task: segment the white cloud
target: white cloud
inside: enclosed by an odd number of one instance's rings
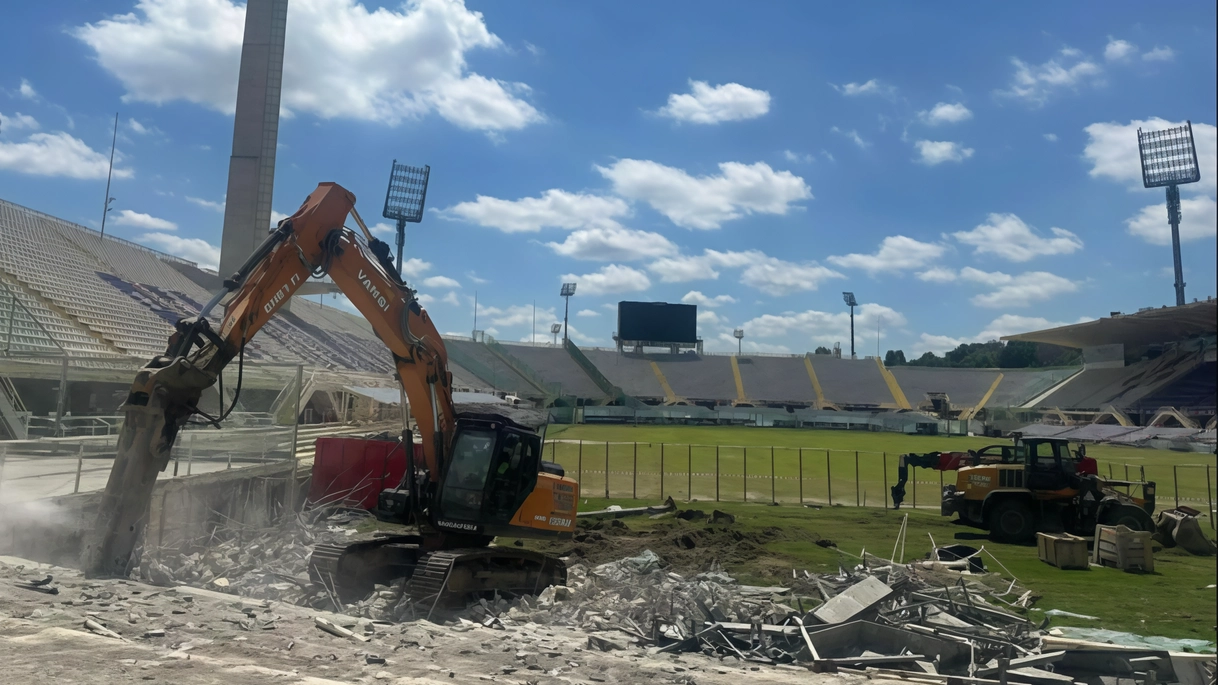
[[[414,0],[398,11],[382,8],[371,11],[354,0],[314,0],[290,5],[284,60],[282,105],[288,111],[309,112],[323,118],[350,118],[394,124],[434,111],[458,127],[491,131],[518,129],[545,118],[521,96],[528,93],[527,86],[500,81],[467,71],[467,53],[476,49],[499,49],[503,42],[488,29],[480,13],[469,10],[458,0]],[[94,50],[99,65],[119,79],[126,91],[123,100],[162,103],[182,99],[230,114],[234,109],[245,9],[231,0],[139,0],[134,11],[75,28],[71,33]]]
[[[1102,84],[1102,68],[1093,62],[1082,57],[1080,51],[1068,49],[1062,51],[1062,57],[1067,58],[1064,64],[1056,59],[1051,59],[1039,65],[1030,65],[1017,58],[1011,58],[1015,71],[1008,89],[995,91],[997,95],[1022,100],[1030,104],[1038,106],[1043,105],[1054,92],[1063,89],[1077,90],[1080,86]]]
[[[693,256],[683,255],[656,260],[648,265],[648,269],[659,276],[662,282],[686,282],[695,280],[718,279],[720,268],[741,268],[741,283],[775,296],[817,289],[821,281],[832,278],[845,278],[842,274],[812,262],[795,263],[771,257],[760,251],[752,250],[743,252],[727,251],[721,252],[707,249],[702,255]]]
[[[1137,51],[1137,47],[1131,43],[1122,39],[1115,39],[1109,35],[1109,40],[1105,48],[1104,53],[1105,60],[1111,62],[1122,61],[1126,60]]]
[[[581,275],[571,274],[566,274],[561,277],[562,282],[577,282],[579,294],[590,295],[598,295],[644,291],[651,287],[651,282],[644,272],[630,267],[616,264],[610,264],[595,272]]]
[[[369,230],[372,234],[380,236],[396,236],[396,226],[383,222],[379,222],[369,227]]]
[[[1088,317],[1083,317],[1074,322],[1054,322],[1042,317],[1032,317],[1009,314],[1005,314],[993,320],[976,336],[960,338],[942,335],[922,333],[919,340],[913,347],[913,353],[915,357],[929,351],[942,354],[955,348],[962,344],[987,342],[1001,339],[1005,336],[1080,323],[1092,320]]]
[[[960,162],[972,156],[975,151],[971,148],[966,148],[960,143],[949,141],[939,141],[919,140],[915,144],[921,157],[918,161],[929,166],[933,166],[946,162]]]
[[[726,324],[726,320],[713,310],[702,310],[697,313],[696,320],[697,325],[703,330],[713,326],[721,326]]]
[[[1213,198],[1205,196],[1181,199],[1181,213],[1179,231],[1181,242],[1214,238],[1218,229],[1218,206]],[[1171,233],[1167,218],[1166,202],[1145,207],[1125,222],[1129,233],[1155,245],[1171,245]]]
[[[608,197],[550,189],[536,197],[508,200],[478,195],[475,201],[463,202],[437,212],[443,218],[464,220],[481,226],[495,228],[508,233],[523,232],[536,232],[549,227],[569,229],[596,227],[618,227],[616,218],[630,214],[629,205],[620,198]]]
[[[804,291],[816,290],[822,280],[833,278],[845,278],[842,274],[812,262],[802,263],[795,263],[771,257],[764,257],[747,266],[741,274],[741,283],[775,296],[779,296]]]
[[[204,208],[219,212],[223,212],[225,208],[225,201],[220,201],[218,202],[189,196],[184,197],[187,201]]]
[[[590,309],[583,309],[578,311],[576,315],[580,317],[598,317],[602,315],[598,312]]]
[[[1038,256],[1069,254],[1083,248],[1083,241],[1070,231],[1056,227],[1051,228],[1052,237],[1043,237],[1014,214],[991,213],[985,222],[970,231],[956,232],[952,234],[959,242],[973,246],[975,255],[991,254],[1012,262],[1026,262]]]
[[[1046,133],[1042,135],[1044,139],[1050,142],[1058,142],[1058,136],[1054,133]]]
[[[19,88],[19,95],[23,98],[29,100],[37,101],[40,98],[37,92],[28,81],[29,80],[22,78]]]
[[[194,262],[203,267],[214,269],[218,268],[220,249],[200,239],[190,239],[167,233],[149,233],[141,236],[138,241],[174,255]]]
[[[939,244],[922,242],[902,235],[884,237],[876,253],[872,254],[852,254],[828,257],[829,262],[841,267],[863,269],[873,276],[882,272],[894,272],[920,268],[944,255],[945,247]]]
[[[461,306],[461,302],[459,297],[455,291],[449,291],[440,301],[455,307]]]
[[[155,231],[172,231],[178,228],[174,222],[152,216],[146,213],[140,213],[127,209],[123,209],[116,213],[111,220],[116,224],[135,227]]]
[[[1171,61],[1175,58],[1175,53],[1170,47],[1160,46],[1156,46],[1155,48],[1142,54],[1143,61]]]
[[[677,246],[658,233],[615,227],[582,229],[572,232],[562,243],[552,242],[545,244],[558,254],[576,259],[606,261],[627,261],[665,256],[677,253]]]
[[[806,153],[799,153],[789,150],[784,150],[783,153],[784,159],[789,162],[796,163],[810,163],[816,159],[813,155]]]
[[[918,113],[923,122],[932,125],[958,123],[972,118],[973,114],[967,107],[960,103],[950,103],[940,102],[928,111]]]
[[[270,217],[270,227],[277,227],[278,223],[283,220],[289,217],[290,215],[277,211],[272,209]]]
[[[721,84],[713,87],[702,81],[690,80],[691,94],[670,94],[667,105],[659,110],[658,114],[680,121],[701,124],[713,124],[728,121],[737,121],[751,119],[765,115],[769,111],[770,95],[766,91],[749,88],[737,83]]]
[[[473,283],[478,284],[485,284],[491,282],[487,279],[479,277],[475,271],[469,271],[465,273],[466,278]]]
[[[25,129],[32,130],[36,130],[40,127],[37,121],[34,117],[17,112],[10,117],[0,113],[0,135],[8,131]]]
[[[682,170],[646,160],[622,159],[607,167],[595,167],[601,174],[612,182],[615,192],[623,197],[645,202],[679,226],[698,229],[717,229],[723,222],[753,213],[785,215],[791,209],[791,203],[812,197],[810,189],[803,179],[787,171],[775,171],[767,164],[758,162],[751,165],[735,162],[719,163],[720,175],[695,177]]]
[[[447,277],[438,275],[423,279],[422,283],[425,287],[437,289],[444,289],[461,288],[460,283],[454,279]]]
[[[890,86],[885,86],[877,79],[873,78],[863,83],[849,83],[839,86],[835,84],[829,84],[838,92],[846,96],[853,96],[873,94],[890,94],[894,89]]]
[[[1083,153],[1085,158],[1093,165],[1090,174],[1093,178],[1101,177],[1126,184],[1132,189],[1142,189],[1141,168],[1138,147],[1137,130],[1150,131],[1180,126],[1186,122],[1172,122],[1155,117],[1149,119],[1132,121],[1127,124],[1112,122],[1091,124],[1083,130],[1090,136]],[[1200,182],[1180,186],[1181,191],[1187,193],[1214,193],[1218,186],[1218,129],[1213,124],[1193,123],[1192,127],[1201,175]]]
[[[805,340],[815,344],[830,344],[844,339],[849,341],[850,327],[850,316],[847,311],[827,312],[808,310],[803,312],[789,312],[777,315],[765,314],[746,321],[743,325],[747,341],[750,337],[764,339],[784,336],[793,333],[807,334]],[[874,330],[880,325],[882,337],[886,337],[888,330],[905,326],[907,321],[904,315],[886,306],[872,303],[864,303],[855,310],[856,339],[858,330]]]
[[[944,267],[936,266],[928,269],[917,274],[917,278],[923,281],[937,283],[944,283],[956,281],[957,276],[956,272],[952,269]]]
[[[870,143],[862,138],[861,137],[856,130],[852,129],[848,131],[841,129],[834,125],[831,129],[831,132],[842,136],[854,143],[860,148],[864,149],[870,145]]]
[[[992,287],[992,292],[975,294],[970,300],[975,305],[988,308],[1029,306],[1033,303],[1050,299],[1064,293],[1075,292],[1078,288],[1077,284],[1065,278],[1046,272],[1027,272],[1014,276],[999,272],[984,272],[971,267],[966,267],[960,271],[960,278]]]
[[[402,273],[405,278],[419,278],[432,268],[432,264],[417,258],[407,258],[402,265]]]
[[[55,176],[86,180],[106,179],[110,156],[92,150],[86,143],[64,132],[49,133],[33,133],[25,142],[13,143],[0,141],[0,169],[7,169],[21,173],[40,176]],[[114,178],[131,178],[134,174],[132,169],[116,166],[113,172]]]
[[[737,302],[736,298],[725,294],[712,297],[706,296],[702,292],[694,290],[687,293],[680,299],[682,303],[699,305],[705,307],[717,307],[724,304],[731,304]]]
[[[127,128],[133,132],[140,135],[160,135],[163,133],[154,126],[147,126],[138,121],[130,117],[127,123]]]

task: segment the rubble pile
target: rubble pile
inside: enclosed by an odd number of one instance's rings
[[[308,559],[314,544],[345,540],[355,533],[354,524],[370,515],[357,509],[317,510],[310,516],[291,517],[275,528],[249,530],[240,528],[235,530],[218,529],[210,539],[182,548],[145,549],[141,563],[134,575],[152,584],[162,586],[191,585],[256,599],[280,601],[303,606],[331,606],[323,590],[312,583],[307,572]]]

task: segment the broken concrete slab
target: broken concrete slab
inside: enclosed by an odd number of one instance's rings
[[[812,613],[821,621],[828,624],[838,624],[847,622],[868,610],[893,593],[892,588],[873,576],[869,576],[832,598]]]

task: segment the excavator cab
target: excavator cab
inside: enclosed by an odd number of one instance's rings
[[[433,518],[435,525],[442,530],[481,534],[509,525],[535,487],[541,470],[541,442],[538,434],[502,416],[460,416],[448,466],[441,475],[437,490]]]

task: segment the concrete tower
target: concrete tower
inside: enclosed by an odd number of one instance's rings
[[[248,0],[241,59],[223,229],[219,275],[224,279],[234,274],[266,237],[270,226],[282,77],[282,72],[288,0]]]

